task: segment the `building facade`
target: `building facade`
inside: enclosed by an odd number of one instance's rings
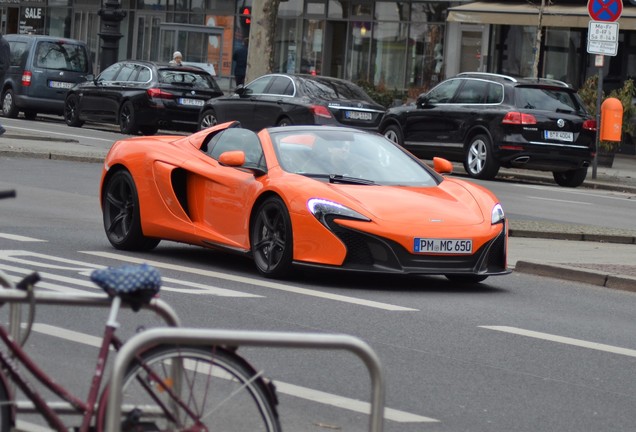
[[[278,13],[275,42],[275,71],[313,73],[366,82],[415,95],[429,88],[446,77],[464,71],[486,71],[521,76],[532,76],[536,67],[539,76],[556,78],[579,87],[587,76],[596,73],[595,56],[587,53],[588,0],[544,0],[547,5],[540,14],[540,0],[498,1],[362,0],[281,0]],[[214,72],[224,89],[233,86],[232,53],[249,34],[252,0],[103,0],[115,3],[126,13],[120,24],[119,59],[132,58],[169,62],[174,50],[182,51],[185,61],[203,66]],[[36,33],[81,39],[89,44],[96,72],[101,69],[100,58],[102,21],[98,12],[105,6],[98,0],[0,0],[0,30],[4,33]],[[603,71],[608,86],[619,85],[624,79],[636,76],[636,7],[625,1],[620,21],[620,38],[617,56],[605,56]],[[535,48],[540,15],[542,31],[538,57]]]

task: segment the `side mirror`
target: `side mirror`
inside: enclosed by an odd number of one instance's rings
[[[219,163],[226,166],[235,167],[239,167],[245,165],[245,153],[240,150],[234,150],[232,151],[227,151],[222,153],[219,157]]]
[[[433,167],[436,172],[440,174],[451,174],[453,170],[453,166],[451,162],[445,159],[437,157],[433,157]]]

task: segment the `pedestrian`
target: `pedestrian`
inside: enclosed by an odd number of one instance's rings
[[[247,65],[248,46],[249,40],[247,37],[242,42],[241,46],[234,51],[233,56],[233,60],[235,63],[234,73],[237,87],[244,85],[246,73]]]
[[[177,65],[181,66],[183,57],[180,51],[175,51],[173,54],[173,58],[169,63],[173,65]]]
[[[3,85],[6,72],[7,72],[10,66],[10,51],[9,44],[0,32],[0,85]],[[3,135],[7,130],[0,124],[0,135]]]

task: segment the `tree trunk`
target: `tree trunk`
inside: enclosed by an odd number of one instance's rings
[[[536,33],[534,49],[534,56],[532,76],[534,78],[538,78],[538,66],[540,57],[540,53],[542,36],[542,26],[543,14],[545,6],[545,0],[541,0],[541,5],[539,9],[537,30]]]
[[[262,75],[272,72],[274,65],[274,52],[275,31],[279,4],[281,0],[253,0],[251,14],[251,19],[247,66],[246,83]]]

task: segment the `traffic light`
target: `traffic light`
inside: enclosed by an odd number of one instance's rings
[[[251,7],[243,7],[240,14],[241,24],[250,26],[251,22]]]

